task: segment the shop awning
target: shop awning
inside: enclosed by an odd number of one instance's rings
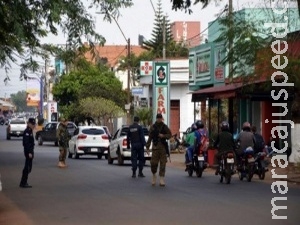
[[[241,88],[245,85],[242,83],[231,83],[231,84],[216,86],[208,88],[201,89],[196,91],[192,92],[192,99],[193,103],[195,101],[202,100],[206,98],[216,98],[214,99],[222,98],[226,98],[235,97],[236,95],[236,90]]]

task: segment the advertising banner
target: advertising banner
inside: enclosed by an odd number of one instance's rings
[[[48,102],[47,105],[47,115],[48,119],[47,117],[48,122],[53,122],[58,120],[57,106],[57,102]]]
[[[40,82],[37,78],[31,79],[33,78],[27,78],[26,87],[27,85],[26,92],[27,96],[26,97],[27,106],[31,106],[38,107],[40,103]]]

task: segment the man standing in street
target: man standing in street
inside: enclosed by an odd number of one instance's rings
[[[163,122],[163,118],[161,113],[160,115],[160,113],[156,115],[156,122],[150,127],[149,136],[148,140],[146,144],[147,153],[149,152],[149,148],[152,141],[152,151],[151,166],[151,170],[153,175],[152,180],[152,186],[156,186],[156,175],[158,167],[158,164],[160,164],[159,172],[160,180],[160,186],[165,186],[165,181],[164,181],[167,159],[167,150],[168,146],[167,139],[171,138],[172,135],[170,130],[167,125]]]
[[[60,155],[59,153],[59,160],[58,167],[61,168],[65,168],[66,166],[65,160],[66,160],[67,151],[69,144],[70,135],[67,129],[67,127],[68,121],[64,118],[60,118],[60,123],[56,133],[58,141]]]
[[[28,120],[26,129],[24,130],[23,137],[23,144],[25,159],[25,164],[23,169],[21,181],[19,186],[22,188],[31,188],[32,186],[27,183],[29,173],[31,172],[32,168],[32,163],[34,156],[34,148],[35,142],[34,144],[33,130],[35,127],[36,122],[34,118],[29,118]]]
[[[138,165],[139,170],[138,174],[138,177],[145,177],[142,171],[145,163],[144,156],[144,147],[146,143],[144,134],[142,126],[141,127],[138,123],[139,121],[139,117],[135,116],[134,118],[134,122],[130,127],[129,125],[129,130],[127,134],[127,147],[129,150],[131,145],[131,152],[132,172],[132,177],[134,178],[136,177],[137,163]]]

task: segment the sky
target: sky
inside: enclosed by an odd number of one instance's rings
[[[121,14],[118,19],[119,29],[117,24],[113,20],[111,24],[103,20],[103,15],[96,13],[97,9],[93,8],[88,10],[94,16],[96,23],[96,31],[105,37],[107,45],[126,45],[126,41],[129,37],[132,45],[138,45],[138,36],[139,34],[144,36],[146,40],[151,39],[151,35],[154,25],[155,13],[150,0],[133,0],[134,5],[132,7],[119,10]],[[171,10],[172,5],[170,0],[162,0],[162,10],[168,17],[170,22],[181,21],[200,21],[201,25],[201,32],[207,28],[209,22],[214,20],[216,16],[224,7],[228,1],[224,0],[216,6],[214,0],[210,4],[207,8],[203,9],[201,4],[199,4],[192,6],[193,13],[191,14],[185,13],[181,11],[177,11]],[[8,97],[12,94],[22,90],[26,90],[26,81],[19,81],[20,70],[17,65],[13,65],[8,74],[11,80],[5,85],[3,81],[5,77],[5,70],[0,67],[0,97]],[[258,7],[262,0],[233,0],[233,4],[234,10],[245,8],[251,8]],[[44,43],[61,44],[65,44],[65,37],[62,32],[57,35],[59,36],[50,35],[42,40]],[[151,0],[155,8],[157,7],[158,0]],[[55,62],[51,62],[52,66]]]

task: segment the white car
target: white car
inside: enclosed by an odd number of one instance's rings
[[[109,136],[103,126],[79,126],[76,130],[75,128],[74,134],[69,141],[69,153],[67,157],[72,158],[73,154],[76,159],[77,159],[82,155],[97,155],[97,156],[100,160],[104,154],[107,159],[107,155],[109,143]]]
[[[119,165],[120,165],[124,164],[124,160],[131,160],[131,149],[127,149],[127,133],[129,129],[129,126],[123,126],[119,129],[118,129],[112,138],[110,142],[107,159],[108,159],[108,164],[112,164],[115,159],[117,159]],[[152,152],[149,153],[149,156],[146,152],[146,146],[144,150],[145,150],[144,154],[145,160],[151,160],[152,154]],[[148,129],[145,127],[143,127],[145,138],[147,143],[149,133]]]

